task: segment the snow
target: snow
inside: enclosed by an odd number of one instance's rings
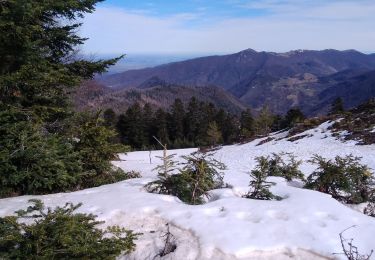
[[[41,196],[24,196],[0,200],[0,216],[9,215],[21,208],[25,208],[29,199],[38,197],[48,206],[62,205],[68,201],[75,203],[82,202],[81,212],[94,213],[101,220],[105,220],[107,225],[120,225],[142,233],[137,242],[137,250],[129,256],[123,256],[122,259],[160,259],[156,255],[164,247],[163,236],[168,222],[177,246],[176,251],[167,255],[162,259],[327,259],[338,258],[344,259],[342,255],[332,255],[342,252],[338,233],[351,226],[357,225],[344,233],[345,237],[354,239],[354,243],[362,253],[369,253],[375,246],[373,235],[375,231],[375,218],[369,217],[354,209],[340,203],[326,194],[300,188],[301,184],[296,181],[287,183],[283,178],[272,177],[268,178],[277,184],[271,188],[274,194],[284,197],[282,201],[263,201],[240,198],[248,189],[249,178],[248,174],[255,165],[255,157],[272,153],[291,152],[304,162],[300,169],[308,176],[316,167],[306,161],[315,153],[327,158],[351,154],[362,157],[362,162],[375,170],[375,145],[365,146],[356,146],[354,141],[344,142],[333,137],[327,129],[333,122],[328,122],[298,135],[307,137],[291,142],[287,140],[287,132],[272,134],[273,140],[258,146],[264,138],[255,140],[246,144],[221,147],[213,156],[227,165],[224,181],[232,187],[211,191],[207,204],[195,206],[183,204],[178,198],[172,196],[147,193],[142,186],[155,179],[156,173],[151,170],[161,162],[156,156],[161,156],[163,151],[153,151],[151,155],[152,161],[150,165],[149,152],[134,152],[121,156],[122,161],[114,162],[115,165],[129,171],[133,170],[141,172],[142,178],[128,180],[118,183],[70,193],[63,193]],[[196,148],[168,151],[179,156],[195,152]]]

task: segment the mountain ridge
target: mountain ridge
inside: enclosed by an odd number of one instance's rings
[[[176,98],[180,98],[183,103],[187,104],[192,97],[196,97],[200,101],[208,102],[214,104],[217,108],[226,110],[237,115],[248,107],[235,97],[221,88],[215,86],[193,87],[182,86],[160,82],[154,78],[150,81],[145,83],[143,88],[112,89],[105,86],[101,85],[94,81],[86,82],[77,92],[73,94],[73,98],[75,106],[78,110],[91,109],[105,109],[110,108],[118,113],[122,113],[131,105],[136,102],[142,106],[148,103],[155,109],[160,108],[166,109],[170,107]]]
[[[353,74],[375,70],[375,54],[365,54],[355,50],[347,50],[341,51],[329,49],[319,51],[313,50],[295,50],[283,53],[267,52],[263,51],[259,52],[252,49],[247,49],[236,53],[224,55],[214,55],[165,64],[150,68],[128,71],[103,77],[98,81],[111,89],[143,88],[153,79],[170,84],[189,87],[195,87],[216,86],[225,90],[253,109],[258,111],[263,105],[268,105],[276,113],[284,113],[292,107],[299,106],[308,113],[311,111],[320,112],[311,108],[310,103],[318,104],[317,100],[319,93],[332,86],[322,80],[341,72],[347,71]],[[333,81],[337,83],[337,79]]]

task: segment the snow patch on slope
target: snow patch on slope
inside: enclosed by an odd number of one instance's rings
[[[232,188],[218,189],[210,192],[211,196],[206,204],[194,206],[184,204],[177,197],[147,193],[142,186],[156,178],[156,173],[151,170],[161,162],[157,157],[162,155],[162,151],[153,151],[150,156],[149,152],[135,152],[120,156],[122,161],[113,163],[126,170],[140,171],[143,177],[105,186],[69,193],[63,193],[41,196],[25,196],[0,200],[0,216],[9,215],[20,208],[24,208],[30,198],[39,198],[49,206],[63,205],[67,201],[84,204],[78,211],[96,214],[100,220],[105,220],[107,225],[121,225],[143,234],[137,242],[137,250],[131,255],[122,257],[122,259],[154,259],[163,247],[163,235],[166,231],[166,224],[169,223],[171,232],[176,238],[177,249],[162,259],[329,259],[333,257],[332,253],[342,252],[338,234],[351,225],[358,226],[345,232],[346,238],[354,238],[354,243],[362,253],[366,253],[375,248],[373,237],[375,230],[375,220],[336,201],[326,194],[299,188],[300,182],[287,182],[281,178],[271,176],[269,180],[277,184],[271,188],[273,193],[283,197],[283,201],[264,201],[241,198],[248,190],[249,172],[256,166],[255,157],[272,153],[291,152],[304,161],[300,168],[307,176],[317,167],[306,162],[315,153],[327,158],[351,154],[362,157],[362,162],[375,169],[374,145],[368,146],[357,146],[352,142],[342,142],[333,137],[327,129],[331,123],[327,122],[314,129],[309,130],[300,134],[308,136],[293,142],[288,141],[286,132],[272,134],[274,140],[257,146],[262,139],[258,139],[246,144],[226,146],[216,152],[214,157],[227,165],[224,181],[230,184]],[[195,148],[170,151],[179,155],[185,155],[197,150]],[[335,255],[338,259],[343,256]]]

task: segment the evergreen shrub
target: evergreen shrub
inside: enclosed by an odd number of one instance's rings
[[[185,161],[181,163],[182,168],[178,168],[176,173],[172,173],[176,168],[176,164],[173,160],[173,157],[164,157],[164,164],[156,169],[163,169],[158,175],[158,180],[157,180],[146,185],[148,191],[163,194],[168,194],[176,196],[184,202],[190,204],[200,204],[204,202],[204,197],[208,197],[208,191],[218,188],[223,187],[223,176],[220,171],[225,169],[225,165],[211,157],[212,154],[207,154],[196,152],[187,156],[181,156]]]
[[[74,205],[68,202],[64,207],[50,208],[46,209],[43,203],[39,200],[29,200],[34,204],[25,210],[18,210],[16,216],[8,216],[0,218],[0,259],[114,259],[121,254],[128,254],[136,248],[134,242],[139,234],[134,233],[118,226],[111,226],[104,229],[96,227],[104,222],[96,220],[96,216],[91,214],[75,213],[75,210],[81,206],[81,204]]]
[[[275,183],[266,181],[269,175],[270,169],[269,161],[264,157],[257,157],[256,160],[258,164],[250,173],[251,180],[249,184],[251,188],[249,192],[243,196],[245,198],[261,200],[281,200],[282,198],[273,194],[269,189]]]
[[[373,175],[367,166],[360,163],[360,158],[349,155],[344,157],[336,156],[334,160],[327,160],[320,156],[316,155],[310,160],[311,163],[319,165],[318,167],[307,179],[305,187],[332,195],[332,197],[340,201],[351,204],[357,204],[374,199],[374,193],[375,181]]]

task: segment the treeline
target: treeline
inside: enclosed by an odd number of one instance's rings
[[[136,150],[156,149],[158,144],[154,137],[157,137],[163,144],[167,144],[168,148],[181,148],[203,146],[209,146],[221,144],[229,144],[248,140],[254,137],[266,135],[272,131],[276,131],[293,126],[296,123],[303,121],[305,117],[301,111],[297,108],[290,109],[285,116],[273,115],[266,105],[255,117],[249,109],[243,112],[239,115],[232,114],[222,109],[218,109],[211,103],[202,102],[193,97],[185,106],[180,99],[176,99],[172,105],[166,110],[160,108],[155,111],[150,104],[146,104],[142,107],[137,103],[135,103],[127,109],[125,113],[118,115],[111,109],[107,109],[103,114],[106,125],[114,127],[118,133],[118,141],[131,147]]]
[[[86,41],[76,33],[81,25],[79,21],[84,14],[93,12],[98,1],[41,1],[31,0],[29,1],[0,1],[0,123],[0,197],[30,194],[43,194],[55,192],[70,191],[96,186],[124,179],[126,175],[122,170],[114,168],[110,161],[117,158],[117,153],[127,151],[126,147],[112,143],[116,132],[103,125],[103,119],[100,113],[78,113],[73,110],[68,93],[72,91],[84,81],[91,79],[98,73],[105,72],[108,67],[116,63],[121,57],[109,60],[87,61],[76,55],[76,50]]]

